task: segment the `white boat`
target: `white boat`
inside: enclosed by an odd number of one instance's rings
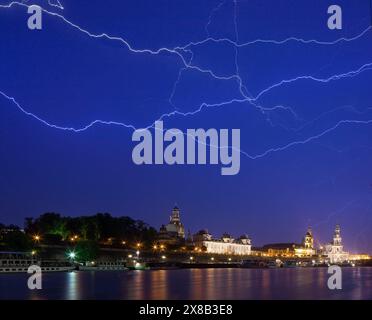
[[[83,265],[79,265],[78,269],[81,271],[125,271],[129,269],[125,266],[125,261],[99,261],[95,262],[91,261],[93,262],[87,262]]]
[[[66,261],[42,260],[37,259],[31,254],[24,253],[20,252],[0,252],[0,273],[27,273],[29,267],[35,265],[40,267],[42,272],[60,272],[71,271],[76,268],[70,263]]]
[[[138,258],[137,260],[131,260],[126,263],[126,267],[130,270],[149,270],[150,268],[145,262],[141,262]]]

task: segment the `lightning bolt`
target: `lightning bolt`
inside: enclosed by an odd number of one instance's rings
[[[212,22],[213,16],[226,4],[227,0],[223,0],[214,8],[212,10],[209,16],[208,21],[205,27],[205,31],[207,35],[208,39],[210,37],[209,28],[209,27]]]
[[[314,140],[316,140],[333,131],[342,125],[349,124],[362,124],[367,125],[372,123],[372,119],[368,120],[342,120],[332,127],[325,130],[318,134],[302,140],[297,140],[282,146],[281,147],[271,148],[260,154],[254,155],[249,154],[243,150],[229,147],[239,152],[247,157],[252,160],[262,158],[272,153],[286,150],[295,146],[299,145],[303,145]],[[23,113],[39,121],[45,125],[52,128],[67,131],[71,131],[77,133],[85,131],[94,126],[99,124],[104,125],[112,125],[119,126],[127,128],[134,130],[139,130],[132,125],[114,121],[95,120],[84,126],[79,128],[65,127],[50,123],[34,114],[25,110],[16,100],[14,97],[9,96],[0,90],[0,94],[7,99],[17,106]],[[169,117],[173,115],[178,115],[187,116],[196,114],[199,110],[185,113],[177,111],[162,115],[157,121],[163,120],[164,118]],[[144,130],[147,129],[155,128],[155,122],[145,128],[139,128]],[[217,148],[221,148],[215,145],[207,144],[209,146]],[[232,102],[228,102],[229,105]]]
[[[64,8],[60,1],[58,0],[53,1],[51,0],[47,0],[49,6],[60,9],[60,10],[64,10]],[[25,4],[30,0],[23,0],[22,3]]]
[[[322,41],[314,39],[306,39],[294,37],[289,37],[281,40],[267,39],[257,39],[241,43],[237,41],[232,40],[228,38],[218,38],[218,39],[211,37],[195,42],[190,42],[183,46],[175,47],[181,50],[188,49],[193,46],[198,46],[206,44],[209,42],[218,43],[227,43],[235,47],[240,48],[253,45],[266,44],[282,45],[291,42],[297,42],[302,44],[325,45],[335,45],[344,42],[351,42],[359,39],[366,35],[372,28],[372,26],[368,26],[368,27],[358,34],[350,38],[342,37],[332,41]]]
[[[291,37],[281,40],[272,40],[258,39],[243,43],[239,43],[237,15],[238,8],[236,0],[233,0],[234,6],[234,19],[235,41],[225,38],[217,39],[210,37],[198,42],[191,42],[183,46],[179,46],[172,48],[162,47],[154,50],[150,49],[140,49],[136,48],[123,38],[118,36],[113,36],[106,33],[93,33],[67,19],[61,14],[41,8],[44,13],[59,19],[74,29],[92,38],[99,39],[104,39],[119,42],[127,48],[131,53],[142,54],[158,55],[162,53],[168,53],[178,55],[183,66],[180,71],[169,100],[172,105],[172,99],[183,72],[189,69],[208,74],[213,78],[217,80],[229,81],[233,80],[237,82],[241,96],[240,98],[234,98],[230,100],[212,104],[204,102],[195,110],[187,112],[182,112],[176,109],[172,112],[166,113],[160,116],[157,121],[173,116],[190,116],[195,115],[206,108],[227,106],[233,103],[247,103],[265,113],[279,109],[285,110],[289,112],[297,118],[297,115],[292,108],[280,105],[272,107],[263,107],[258,104],[258,100],[269,92],[282,86],[292,84],[301,80],[309,80],[321,83],[327,83],[337,80],[354,77],[372,68],[372,63],[367,63],[355,70],[349,71],[345,73],[333,75],[327,78],[321,78],[310,75],[299,76],[289,79],[282,80],[262,90],[255,96],[249,93],[240,76],[238,60],[239,58],[238,49],[245,46],[259,44],[268,44],[281,45],[291,41],[295,41],[301,44],[334,45],[343,42],[350,42],[359,39],[365,35],[372,27],[368,27],[359,34],[351,38],[340,38],[333,41],[326,42],[313,39],[307,40],[300,38]],[[202,68],[193,64],[193,52],[190,47],[202,45],[210,41],[217,42],[226,42],[235,47],[235,74],[229,75],[218,75],[212,70]],[[95,120],[84,126],[79,128],[61,126],[51,123],[28,111],[19,104],[14,97],[9,96],[5,92],[0,91],[1,95],[13,103],[21,111],[25,114],[52,128],[79,133],[97,125],[114,125],[136,130],[133,125],[115,121]],[[282,146],[270,148],[260,154],[252,155],[242,150],[238,150],[252,160],[264,157],[272,153],[286,150],[295,146],[307,143],[320,138],[329,133],[335,130],[342,125],[351,124],[370,124],[372,120],[342,120],[333,126],[317,134],[305,139],[294,141]],[[0,5],[0,8],[4,8],[9,9],[15,6],[29,7],[29,5],[16,1],[14,1],[6,5]],[[225,2],[224,0],[214,10],[211,14],[206,27],[207,31],[214,13],[222,7]],[[64,9],[59,0],[55,3],[48,2],[51,6]],[[191,58],[187,61],[184,54],[191,54]],[[153,122],[146,129],[155,127]]]
[[[59,9],[64,10],[64,8],[60,1],[59,0],[55,0],[57,1],[55,3],[50,0],[48,0],[48,4],[53,7],[55,7]]]

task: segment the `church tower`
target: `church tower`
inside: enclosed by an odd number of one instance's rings
[[[304,247],[307,249],[313,249],[314,247],[314,241],[312,233],[312,229],[309,227],[306,234],[304,238]]]
[[[180,223],[180,209],[176,206],[175,206],[172,211],[170,219],[170,223],[177,225],[181,224]]]
[[[158,240],[162,242],[171,243],[177,243],[181,242],[185,240],[185,230],[180,218],[180,210],[176,205],[172,210],[168,224],[164,225],[160,228]]]
[[[341,226],[337,225],[336,226],[333,239],[333,245],[336,246],[342,246],[342,239],[340,233],[340,227]]]
[[[348,260],[349,256],[348,252],[344,252],[343,249],[341,234],[340,227],[339,225],[336,225],[333,237],[333,241],[330,244],[326,245],[326,253],[329,259],[330,263],[341,263]]]

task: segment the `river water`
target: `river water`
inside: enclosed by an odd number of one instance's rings
[[[169,270],[89,272],[46,273],[42,276],[42,290],[29,290],[27,285],[28,274],[0,274],[0,299],[143,299],[240,299],[372,299],[372,268],[342,268],[342,290],[330,290],[327,285],[328,277],[327,268],[262,269],[191,269]]]

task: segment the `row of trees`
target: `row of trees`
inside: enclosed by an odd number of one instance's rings
[[[46,244],[58,244],[66,241],[75,240],[76,243],[83,242],[91,242],[99,244],[110,243],[111,245],[127,243],[141,243],[141,246],[151,246],[156,239],[157,235],[157,231],[152,227],[140,220],[135,220],[129,217],[114,217],[107,213],[99,213],[93,216],[65,217],[57,213],[44,213],[37,218],[26,218],[24,233],[16,226],[5,226],[0,224],[0,230],[3,230],[2,235],[0,240],[5,247],[18,250],[28,248],[33,243],[38,242]]]
[[[57,213],[46,213],[35,219],[31,218],[26,218],[25,225],[25,232],[29,234],[40,234],[44,236],[57,236],[63,241],[68,239],[73,236],[78,235],[80,239],[100,242],[107,241],[107,239],[113,239],[118,242],[124,241],[132,241],[151,242],[157,237],[157,231],[141,220],[135,220],[129,217],[113,217],[108,213],[101,213],[91,216],[69,217],[64,217]]]

